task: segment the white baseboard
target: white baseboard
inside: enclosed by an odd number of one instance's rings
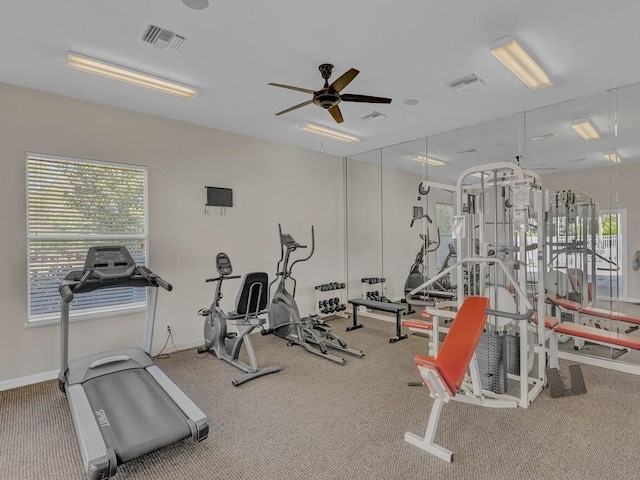
[[[2,391],[25,386],[55,379],[58,377],[59,370],[51,370],[53,371],[44,372],[8,380],[0,381],[0,391]],[[200,340],[195,342],[191,342],[183,345],[177,345],[178,351],[190,349],[202,346],[203,342],[204,341]],[[170,343],[164,353],[169,353],[176,352],[172,345]],[[154,352],[154,356],[158,354],[158,352]]]
[[[58,377],[59,370],[52,370],[52,371],[40,373],[3,381],[0,382],[0,391],[7,390],[24,386],[38,383],[54,379]]]

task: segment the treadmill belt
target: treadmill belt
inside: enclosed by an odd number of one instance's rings
[[[191,430],[187,422],[187,418],[145,369],[130,369],[94,378],[84,383],[83,387],[94,412],[99,427],[108,450],[113,449],[120,464],[170,444],[191,436]]]

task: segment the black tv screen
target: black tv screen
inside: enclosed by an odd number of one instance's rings
[[[207,194],[207,201],[206,205],[208,206],[233,207],[233,192],[231,188],[212,187],[206,186]]]

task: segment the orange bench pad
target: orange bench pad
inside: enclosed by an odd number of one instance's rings
[[[416,365],[423,365],[429,368],[436,368],[441,378],[445,380],[446,386],[450,389],[450,393],[455,394],[461,385],[486,323],[487,315],[485,311],[489,305],[489,298],[477,296],[470,296],[464,302],[452,323],[436,359],[419,355],[414,358]]]
[[[563,322],[554,330],[558,333],[564,334],[589,340],[599,341],[605,343],[627,348],[640,349],[640,338],[634,336],[612,332],[584,325],[571,322]]]
[[[409,328],[412,328],[424,330],[432,330],[433,328],[433,324],[429,322],[424,321],[415,319],[416,320],[406,320],[402,321],[402,325]]]
[[[551,301],[556,303],[562,307],[569,310],[578,311],[582,309],[582,305],[580,303],[566,299],[558,297],[552,297],[554,298],[549,297]]]
[[[544,315],[545,321],[545,328],[552,329],[556,327],[560,322],[557,318],[551,315],[547,314]],[[532,317],[532,321],[537,324],[537,313],[535,313]]]
[[[613,320],[618,320],[623,322],[636,324],[640,325],[640,318],[627,314],[594,307],[584,307],[578,311],[582,314]]]

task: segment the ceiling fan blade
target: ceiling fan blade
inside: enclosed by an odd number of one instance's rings
[[[312,100],[308,100],[299,104],[282,111],[281,111],[275,114],[277,115],[281,115],[287,113],[291,111],[307,105],[312,103]]]
[[[306,93],[314,94],[314,91],[312,90],[299,87],[291,86],[282,84],[274,83],[269,83],[268,85],[294,90]]]
[[[341,94],[341,100],[344,101],[351,102],[374,103],[389,104],[392,100],[389,98],[370,96],[365,95],[349,94]]]
[[[339,92],[347,86],[359,73],[359,71],[353,68],[352,68],[346,72],[333,82],[330,87],[334,89]]]
[[[335,105],[328,110],[331,115],[336,122],[337,123],[341,123],[343,122],[343,118],[340,110],[338,105]]]

